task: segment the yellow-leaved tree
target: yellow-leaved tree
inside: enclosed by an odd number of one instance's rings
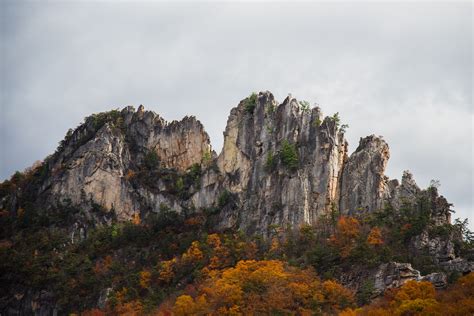
[[[276,260],[265,260],[261,261],[249,260],[238,261],[235,267],[215,271],[208,274],[208,278],[199,285],[197,293],[193,296],[185,294],[177,298],[173,310],[176,315],[190,315],[190,310],[192,315],[239,315],[291,313],[295,311],[301,314],[322,313],[335,313],[353,305],[354,301],[353,293],[334,281],[321,282],[312,269],[303,270],[289,266],[284,262]]]

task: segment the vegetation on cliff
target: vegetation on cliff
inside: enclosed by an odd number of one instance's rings
[[[408,250],[410,238],[429,224],[422,215],[423,211],[408,210],[396,215],[390,209],[359,217],[339,215],[336,210],[318,220],[319,225],[296,228],[274,226],[271,239],[263,239],[259,236],[249,236],[237,231],[215,232],[209,224],[209,217],[202,213],[179,214],[164,206],[159,214],[143,218],[136,216],[131,222],[90,228],[82,240],[72,240],[67,217],[82,212],[65,204],[61,209],[44,214],[28,208],[14,215],[3,211],[0,218],[1,232],[0,261],[2,296],[15,287],[50,291],[57,295],[57,304],[61,312],[123,314],[163,314],[190,315],[197,314],[234,315],[254,313],[269,314],[323,314],[366,315],[374,311],[389,314],[412,315],[413,311],[438,310],[449,301],[448,297],[458,296],[472,288],[472,276],[461,278],[452,289],[435,296],[431,283],[409,283],[398,292],[387,292],[386,298],[361,309],[356,306],[370,303],[373,289],[368,285],[355,291],[346,288],[336,281],[337,277],[352,269],[374,267],[384,262],[395,260],[412,263],[426,273],[441,270],[428,255],[415,255]],[[401,294],[415,291],[429,291],[429,297],[406,297]],[[465,223],[457,223],[445,229],[453,231],[466,231]],[[218,203],[222,208],[231,198],[228,192],[222,194]],[[472,249],[472,240],[465,240],[460,249]],[[456,315],[456,303],[450,303],[450,314]],[[97,304],[101,298],[105,303],[97,310]],[[452,275],[451,282],[455,281],[460,275]],[[469,310],[471,305],[463,305],[463,310]],[[8,185],[16,185],[15,178]]]
[[[374,135],[361,139],[358,149],[349,158],[338,113],[320,123],[320,108],[310,109],[308,103],[289,97],[279,106],[268,91],[246,98],[230,116],[222,153],[216,157],[201,124],[193,118],[167,123],[155,113],[129,107],[88,117],[81,126],[67,134],[54,155],[0,184],[0,314],[7,310],[27,314],[43,309],[49,312],[85,314],[241,315],[256,314],[287,315],[335,314],[358,315],[437,313],[445,306],[448,314],[456,314],[457,302],[450,305],[448,298],[459,298],[469,311],[470,276],[461,277],[474,269],[474,236],[467,228],[467,221],[451,221],[451,205],[437,192],[436,185],[422,191],[408,172],[404,173],[401,183],[387,178],[383,174],[389,155],[388,146],[382,138]],[[448,283],[453,285],[443,292],[435,292],[434,288],[445,288]],[[433,283],[405,282],[424,279]]]
[[[470,315],[474,314],[474,272],[460,278],[452,285],[448,287],[448,289],[436,292],[432,283],[425,281],[409,281],[400,288],[387,290],[383,297],[374,301],[370,305],[355,309],[350,308],[343,311],[339,316],[377,315],[378,316],[401,315],[430,315],[434,316],[463,315]]]

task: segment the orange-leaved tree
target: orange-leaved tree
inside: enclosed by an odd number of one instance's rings
[[[140,278],[139,281],[140,286],[144,289],[146,289],[150,287],[151,277],[152,276],[151,272],[147,270],[144,270],[139,273]]]
[[[383,244],[384,242],[382,236],[382,232],[380,228],[378,227],[373,227],[370,232],[367,238],[367,243],[372,246],[378,246]]]
[[[472,272],[458,279],[456,283],[445,291],[443,291],[438,295],[438,299],[442,305],[442,309],[445,315],[474,315],[474,272]]]
[[[244,260],[238,262],[235,267],[211,271],[208,276],[198,287],[198,292],[192,296],[186,294],[179,297],[176,301],[173,310],[176,315],[188,315],[191,309],[194,314],[201,315],[207,314],[212,315],[272,314],[297,312],[301,314],[322,313],[334,313],[354,304],[354,298],[352,293],[334,281],[321,282],[312,269],[302,270],[288,265],[282,261],[274,260],[257,261],[253,260]]]
[[[182,262],[186,264],[191,263],[189,264],[195,263],[198,261],[202,260],[204,256],[200,248],[200,243],[197,241],[193,241],[191,245],[187,250],[182,256]]]
[[[454,284],[443,290],[436,292],[434,287],[430,282],[424,281],[408,281],[398,289],[391,289],[386,292],[385,298],[369,305],[355,310],[349,308],[339,315],[344,316],[375,315],[383,316],[388,315],[422,315],[445,316],[453,316],[474,315],[474,273],[471,273],[462,277]]]
[[[159,272],[158,279],[162,284],[168,284],[171,282],[175,275],[175,266],[177,262],[177,258],[173,258],[173,259],[160,262],[158,269]]]
[[[336,226],[336,230],[334,234],[330,238],[331,244],[338,248],[340,252],[340,256],[344,258],[348,256],[355,246],[356,240],[360,235],[361,226],[359,221],[355,218],[350,216],[341,216],[338,220]]]

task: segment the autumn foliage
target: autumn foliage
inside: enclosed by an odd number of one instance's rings
[[[195,262],[203,259],[203,254],[201,250],[200,251],[200,246],[198,241],[194,241],[188,249],[182,256],[182,259],[184,263],[193,263]]]
[[[376,315],[380,316],[389,315],[401,315],[405,316],[416,315],[451,316],[474,315],[474,272],[462,277],[453,285],[447,289],[436,292],[432,283],[425,281],[409,281],[400,288],[388,291],[382,300],[374,301],[371,305],[356,309],[348,309],[339,315],[343,316]]]
[[[343,258],[348,256],[355,246],[356,240],[360,234],[360,223],[356,218],[347,216],[341,216],[338,220],[336,227],[336,231],[330,238],[330,242],[340,250],[340,254]]]
[[[142,288],[145,289],[149,288],[151,279],[151,272],[146,270],[140,272],[140,279],[139,283]]]
[[[109,255],[103,259],[97,260],[93,270],[95,274],[100,275],[107,273],[112,265],[113,261],[112,257]]]
[[[302,270],[288,265],[282,261],[274,260],[259,261],[251,260],[239,261],[235,267],[225,269],[221,271],[215,270],[210,272],[208,278],[199,285],[197,294],[193,297],[187,294],[179,296],[174,305],[173,310],[176,315],[221,315],[284,314],[296,312],[307,315],[315,313],[334,313],[354,304],[353,293],[334,281],[321,281],[311,269]]]
[[[367,243],[372,246],[378,246],[383,244],[382,234],[381,229],[377,227],[373,227],[370,232],[367,238]]]
[[[0,260],[1,282],[7,288],[22,284],[28,288],[39,290],[47,288],[56,294],[61,312],[81,315],[352,315],[474,315],[474,275],[466,275],[445,290],[435,291],[430,282],[407,282],[402,288],[386,291],[385,296],[374,299],[374,280],[363,280],[355,294],[335,280],[347,280],[347,271],[375,271],[383,262],[409,262],[424,275],[440,271],[425,253],[410,253],[410,242],[424,226],[423,210],[398,213],[389,209],[362,216],[342,216],[334,207],[329,214],[323,214],[314,225],[295,227],[272,225],[268,236],[248,235],[240,231],[232,230],[217,232],[213,230],[215,209],[207,209],[188,214],[175,212],[164,205],[156,215],[137,211],[129,222],[87,228],[87,233],[71,241],[70,230],[61,228],[62,223],[68,223],[79,210],[67,204],[48,211],[47,216],[36,212],[26,203],[20,203],[16,213],[0,210],[0,251],[4,260]],[[428,234],[440,237],[455,232],[458,226],[449,226],[434,230],[428,230]],[[11,182],[0,186],[0,192],[21,184],[23,176],[17,174]],[[469,244],[455,244],[456,251],[469,255]],[[452,284],[459,275],[453,272],[444,271]]]

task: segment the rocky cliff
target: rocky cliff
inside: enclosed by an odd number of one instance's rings
[[[115,111],[92,116],[86,119],[85,123],[66,137],[57,153],[47,160],[48,176],[39,193],[39,197],[44,197],[49,205],[69,200],[75,205],[87,208],[98,204],[104,213],[111,213],[119,220],[128,220],[141,211],[159,211],[159,206],[164,203],[181,211],[180,203],[163,193],[166,189],[163,178],[158,176],[152,180],[157,190],[134,186],[133,178],[138,166],[155,165],[164,170],[173,170],[178,173],[186,170],[194,164],[200,164],[206,156],[212,158],[209,137],[200,122],[193,117],[187,117],[180,121],[167,122],[158,115],[140,106],[137,111],[132,107],[126,107],[121,112]]]
[[[193,117],[187,117],[180,121],[167,122],[157,114],[140,107],[136,110],[131,107],[90,116],[74,131],[70,131],[54,155],[47,158],[43,167],[46,175],[34,194],[37,200],[48,206],[67,202],[90,210],[88,217],[104,222],[129,220],[136,216],[142,216],[150,212],[158,212],[165,206],[180,212],[191,212],[198,209],[218,208],[217,228],[237,228],[252,233],[266,234],[272,225],[297,227],[304,224],[315,224],[321,215],[337,210],[346,215],[380,210],[388,205],[397,211],[404,203],[414,203],[422,192],[408,172],[403,175],[401,183],[387,178],[384,173],[390,155],[388,144],[379,136],[372,135],[361,139],[359,145],[353,154],[348,157],[348,144],[344,137],[344,129],[337,114],[324,117],[320,108],[310,108],[307,103],[288,96],[280,105],[269,91],[255,94],[243,100],[231,111],[224,134],[224,146],[218,157],[212,150],[209,139],[201,123]],[[436,194],[430,198],[437,201],[432,216],[438,226],[450,221],[449,202]],[[12,196],[2,198],[3,208],[21,208]]]
[[[289,225],[296,226],[315,223],[319,215],[329,211],[332,205],[338,204],[342,169],[347,156],[347,145],[335,119],[329,117],[323,118],[320,108],[311,109],[302,107],[295,98],[287,97],[282,104],[277,104],[272,94],[265,92],[255,97],[255,106],[249,109],[248,100],[244,100],[232,110],[224,135],[224,147],[216,162],[224,178],[223,184],[231,192],[238,196],[239,219],[236,223],[240,228],[251,232],[264,231],[271,225]]]
[[[377,259],[352,257],[359,266],[352,265],[347,258],[341,257],[335,271],[324,250],[319,258],[315,243],[309,253],[317,258],[308,259],[306,255],[294,256],[310,262],[327,263],[340,281],[358,292],[368,281],[373,283],[373,296],[381,294],[386,288],[397,287],[409,280],[429,280],[438,287],[446,286],[448,273],[467,273],[474,270],[474,262],[460,257],[462,245],[461,226],[451,225],[451,205],[434,186],[424,189],[419,188],[411,173],[404,172],[401,181],[389,179],[384,173],[390,156],[389,147],[381,136],[371,135],[361,139],[356,150],[350,156],[344,135],[345,125],[341,123],[338,113],[325,117],[319,107],[311,108],[308,103],[289,96],[280,104],[269,91],[248,96],[231,110],[224,133],[224,145],[218,156],[212,149],[209,138],[201,123],[195,117],[186,117],[180,121],[167,122],[157,114],[141,106],[136,110],[132,107],[91,115],[78,128],[69,131],[55,153],[23,174],[17,174],[0,185],[0,219],[5,227],[20,229],[20,236],[30,226],[45,227],[53,233],[57,227],[66,231],[71,246],[87,239],[88,231],[102,227],[109,228],[117,223],[132,221],[148,229],[154,225],[147,223],[151,215],[164,214],[173,209],[182,218],[192,219],[185,226],[206,222],[206,228],[192,228],[209,232],[245,232],[247,236],[258,236],[269,242],[281,233],[312,226],[317,231],[328,218],[333,218],[332,227],[324,227],[321,242],[330,246],[329,236],[334,236],[335,222],[340,215],[353,216],[371,223],[366,227],[381,228],[390,233],[386,240],[390,255],[363,240],[358,242],[368,248],[354,249]],[[36,286],[35,290],[26,286],[3,289],[0,305],[15,311],[25,311],[46,314],[52,313],[52,293],[48,287]],[[0,246],[9,249],[17,231],[1,232]],[[18,283],[15,267],[7,266],[10,272],[4,279],[13,284]],[[25,212],[34,213],[34,225],[28,222]],[[424,276],[407,262],[415,263],[417,269],[425,268]],[[199,216],[206,216],[206,221],[198,221]],[[367,228],[363,236],[370,235]],[[283,243],[287,237],[279,236]],[[87,304],[94,307],[95,301]]]

